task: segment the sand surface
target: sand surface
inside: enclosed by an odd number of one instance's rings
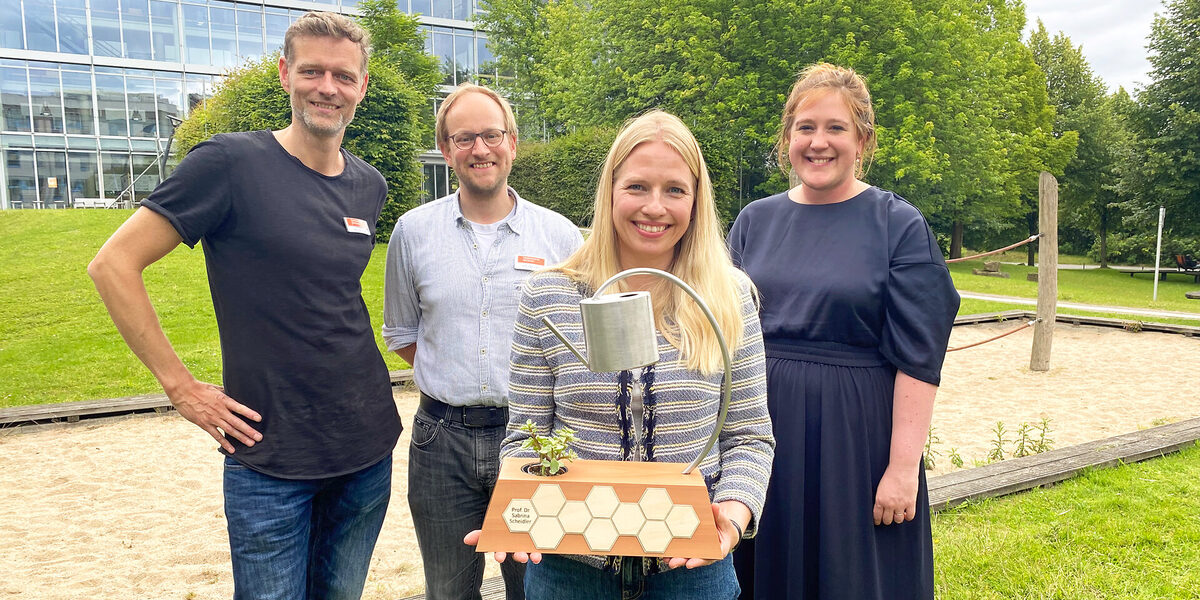
[[[0,599],[218,599],[233,595],[220,486],[221,459],[211,438],[173,413],[168,416],[137,416],[86,423],[0,430]],[[1048,419],[1056,448],[1200,415],[1200,339],[1176,335],[1058,324],[1049,372],[1029,372],[1030,329],[982,346],[948,354],[934,418],[938,473],[951,468],[947,454],[955,447],[968,466],[987,457],[996,421],[1004,421],[1012,440],[1020,424]],[[421,565],[406,503],[407,430],[395,455],[393,500],[374,556],[364,598],[393,600],[422,591]],[[980,340],[1017,326],[1013,322],[954,328],[951,347]],[[398,392],[395,398],[407,424],[417,404],[414,392]],[[485,576],[499,574],[492,565]]]

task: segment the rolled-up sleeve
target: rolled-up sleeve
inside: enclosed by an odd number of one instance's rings
[[[411,252],[404,237],[404,222],[402,218],[397,223],[389,241],[385,264],[384,316],[382,330],[382,335],[389,351],[395,351],[415,343],[418,338],[418,328],[420,317],[419,304],[420,300],[414,282],[411,260]]]

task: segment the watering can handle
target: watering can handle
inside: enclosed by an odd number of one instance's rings
[[[648,268],[633,268],[621,272],[610,278],[597,288],[594,296],[598,296],[608,287],[625,278],[636,275],[653,275],[667,280],[679,287],[693,299],[701,309],[716,333],[724,364],[724,375],[722,389],[722,400],[713,432],[698,456],[681,472],[686,475],[698,466],[717,441],[726,419],[731,398],[732,384],[731,360],[730,353],[726,340],[711,310],[695,290],[673,274],[658,269]],[[554,334],[566,344],[565,338],[547,319],[543,318]],[[567,342],[567,347],[587,365],[587,361]]]

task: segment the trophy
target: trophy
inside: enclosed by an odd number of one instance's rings
[[[574,460],[566,471],[548,477],[524,470],[530,458],[505,458],[483,523],[477,551],[528,552],[721,559],[722,553],[705,481],[696,467],[716,443],[727,415],[731,393],[731,360],[727,343],[709,307],[691,287],[670,273],[649,267],[624,270],[603,283],[592,296],[579,302],[587,355],[581,354],[547,318],[542,319],[556,337],[594,373],[640,369],[659,360],[650,294],[644,291],[602,296],[603,290],[625,278],[638,275],[655,275],[674,283],[694,299],[716,332],[724,362],[722,400],[713,432],[701,452],[690,464],[653,462]],[[640,389],[635,377],[633,399],[634,413],[640,405]],[[634,428],[640,436],[640,418]]]

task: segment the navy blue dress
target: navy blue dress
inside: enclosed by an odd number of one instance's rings
[[[758,287],[767,361],[768,403],[777,443],[773,473],[756,539],[745,541],[734,555],[745,599],[921,600],[933,598],[932,544],[926,482],[921,472],[915,520],[898,525],[874,526],[872,514],[876,488],[889,462],[894,381],[897,370],[936,386],[959,299],[930,228],[917,208],[893,193],[873,187],[841,203],[805,206],[791,201],[785,193],[758,200],[744,208],[728,234],[732,255]]]

